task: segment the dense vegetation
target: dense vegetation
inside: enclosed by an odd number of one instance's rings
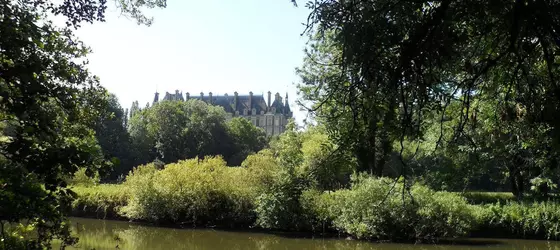
[[[104,90],[87,68],[88,49],[72,33],[83,22],[103,21],[107,1],[18,1],[0,0],[0,229],[2,234],[0,249],[46,249],[55,237],[65,245],[75,243],[65,219],[73,208],[75,214],[117,217],[158,223],[234,227],[256,227],[279,230],[345,233],[359,239],[426,241],[470,235],[491,235],[504,231],[510,236],[558,240],[560,235],[557,190],[560,179],[560,120],[556,115],[560,109],[560,2],[552,0],[485,1],[481,0],[402,1],[390,0],[338,1],[320,0],[307,3],[311,11],[305,32],[309,37],[307,55],[297,72],[301,77],[299,102],[314,119],[300,132],[292,122],[284,134],[273,139],[241,117],[227,120],[223,109],[198,101],[164,101],[141,109],[136,101],[129,111],[121,109],[117,97]],[[115,1],[125,14],[147,25],[152,20],[141,13],[141,7],[165,7],[166,0],[140,1]],[[67,18],[66,27],[56,27],[46,18],[51,14]],[[489,191],[510,192],[489,195],[464,191]]]
[[[140,109],[135,101],[128,117],[126,111],[121,108],[117,101],[111,102],[107,111],[115,116],[100,122],[97,137],[102,148],[107,158],[115,158],[118,162],[109,175],[105,177],[104,181],[114,181],[126,175],[135,166],[155,162],[160,168],[163,164],[196,157],[202,158],[207,155],[222,155],[229,165],[238,165],[251,153],[257,152],[266,146],[268,138],[263,130],[254,126],[249,120],[237,117],[226,121],[226,114],[222,107],[213,106],[198,100],[184,101],[163,101]],[[116,96],[111,99],[116,101]]]

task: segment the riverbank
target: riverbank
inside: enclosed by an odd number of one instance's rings
[[[237,224],[228,218],[229,211],[220,216],[219,211],[207,211],[217,216],[218,220],[207,219],[210,216],[200,215],[197,221],[181,219],[174,221],[168,219],[158,220],[147,218],[132,218],[126,214],[127,205],[133,197],[130,192],[130,188],[123,184],[117,185],[102,184],[88,187],[80,186],[74,187],[77,197],[73,205],[73,216],[103,219],[126,220],[138,221],[183,228],[198,227],[220,228],[242,230],[258,230],[295,233],[302,235],[340,234],[360,239],[376,240],[375,235],[382,235],[378,232],[370,233],[366,232],[373,229],[372,225],[383,225],[386,229],[395,228],[395,232],[386,231],[382,233],[410,233],[397,231],[395,227],[389,227],[386,223],[396,224],[413,223],[420,224],[444,236],[448,235],[453,237],[501,238],[555,240],[560,239],[560,205],[555,202],[517,202],[512,199],[495,203],[484,202],[492,199],[497,195],[490,193],[464,194],[465,198],[455,194],[440,192],[436,192],[436,199],[453,202],[446,204],[451,207],[441,206],[435,210],[455,209],[451,216],[460,217],[452,224],[463,223],[458,230],[465,230],[458,232],[456,227],[447,226],[445,221],[418,221],[415,216],[404,210],[395,210],[405,214],[404,221],[395,221],[392,217],[398,214],[387,214],[385,218],[369,218],[371,212],[343,211],[339,209],[340,216],[334,216],[328,215],[329,205],[333,211],[338,207],[332,200],[341,194],[337,192],[305,192],[301,200],[304,206],[297,218],[307,218],[308,221],[299,223],[306,226],[292,229],[284,228],[264,227],[258,223],[259,219],[255,212],[253,207],[249,206],[244,210],[247,214],[241,217],[244,221]],[[356,210],[356,206],[371,207],[380,202],[363,197],[356,197],[353,204],[346,204]],[[392,237],[392,241],[408,241],[413,239]],[[465,202],[464,206],[453,200],[457,198]],[[427,238],[423,241],[434,241],[437,237]],[[450,215],[446,220],[453,219]],[[503,194],[499,197],[508,197]]]
[[[327,238],[319,237],[291,237],[291,235],[279,235],[275,233],[264,233],[253,230],[251,232],[234,230],[218,230],[201,228],[193,229],[180,229],[165,227],[157,227],[140,223],[132,223],[110,220],[98,220],[79,218],[70,218],[72,231],[79,239],[77,245],[68,249],[115,249],[118,245],[118,249],[210,249],[214,250],[219,249],[229,250],[236,249],[250,250],[255,249],[306,249],[369,250],[373,249],[384,250],[406,249],[415,250],[467,250],[472,249],[515,250],[560,249],[560,242],[555,242],[524,240],[485,239],[468,239],[436,244],[417,244],[377,243],[344,239],[344,237]],[[55,245],[52,249],[57,249]]]

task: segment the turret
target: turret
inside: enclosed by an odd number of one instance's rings
[[[253,92],[251,92],[253,91],[249,92],[249,96],[248,107],[249,105],[248,109],[251,110],[252,110],[252,106]],[[256,114],[252,114],[250,115],[254,115]]]
[[[159,93],[157,92],[155,92],[154,101],[153,102],[154,104],[158,102],[159,100]]]
[[[209,104],[213,104],[213,97],[212,92],[209,92]]]
[[[272,92],[268,91],[268,108],[270,111],[271,101],[271,93]]]
[[[234,111],[239,111],[237,110],[238,102],[238,92],[235,91],[234,94]]]

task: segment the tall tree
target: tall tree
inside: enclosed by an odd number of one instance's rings
[[[249,154],[258,152],[265,147],[267,143],[267,139],[265,131],[261,128],[258,128],[252,124],[249,120],[245,118],[238,117],[234,118],[227,122],[228,133],[229,137],[233,140],[233,149],[234,153],[230,158],[228,162],[229,165],[240,166],[243,161]]]
[[[85,1],[65,0],[56,2],[37,0],[26,0],[20,1],[0,0],[0,129],[0,187],[0,214],[1,246],[5,249],[23,248],[28,249],[49,248],[52,238],[60,238],[65,245],[73,243],[65,220],[72,200],[72,192],[67,187],[65,180],[76,172],[79,167],[84,167],[90,176],[95,172],[104,169],[109,164],[103,158],[92,128],[100,116],[107,102],[104,91],[86,69],[85,57],[89,51],[72,33],[72,27],[78,27],[81,22],[103,21],[106,1]],[[6,224],[27,222],[35,228],[37,238],[26,239],[18,245],[15,238],[5,232]],[[139,11],[142,6],[155,7],[164,5],[165,1],[118,1],[122,10],[142,22],[146,21]],[[65,16],[68,20],[66,28],[56,28],[47,18],[48,13]]]
[[[95,127],[96,137],[106,158],[111,159],[113,163],[113,168],[109,175],[102,177],[110,180],[116,180],[121,175],[126,175],[133,167],[133,163],[131,157],[131,139],[125,126],[126,114],[121,107],[117,97],[113,94],[109,94],[107,108],[103,110],[105,114],[101,116]]]
[[[29,248],[37,248],[45,246],[55,236],[63,239],[65,243],[73,243],[63,222],[70,205],[71,191],[66,188],[65,177],[77,171],[79,167],[85,167],[90,174],[103,168],[106,164],[103,159],[92,128],[106,101],[97,80],[90,76],[83,63],[77,63],[86,56],[89,50],[78,42],[69,29],[56,29],[50,22],[36,23],[43,16],[28,6],[17,4],[12,1],[3,1],[0,5],[0,42],[1,46],[0,77],[0,119],[4,127],[2,133],[4,138],[0,143],[0,185],[3,189],[0,193],[0,222],[4,231],[4,224],[25,221],[36,227],[39,238],[27,242]],[[3,239],[1,244],[10,244],[10,239]],[[4,245],[5,249],[12,247]]]
[[[406,1],[388,0],[344,1],[322,0],[307,3],[311,11],[307,32],[311,35],[310,55],[304,66],[303,80],[307,93],[304,97],[313,102],[312,111],[326,118],[330,136],[355,149],[360,164],[376,164],[365,169],[380,169],[393,140],[397,141],[397,151],[402,151],[404,140],[421,140],[428,125],[425,118],[434,112],[441,122],[448,119],[445,112],[451,102],[458,101],[460,105],[456,112],[446,114],[456,118],[452,135],[448,141],[436,140],[436,147],[463,141],[465,145],[473,149],[479,148],[480,142],[473,140],[469,128],[478,126],[475,113],[477,100],[493,99],[491,110],[498,111],[499,122],[505,126],[514,126],[523,120],[526,125],[551,128],[539,130],[540,135],[532,138],[551,137],[550,148],[557,153],[560,136],[560,120],[553,115],[560,110],[560,86],[556,83],[559,76],[560,38],[560,20],[556,14],[560,9],[560,2],[551,0],[535,1],[520,0],[512,1],[453,0],[431,1]],[[517,105],[529,115],[521,120],[512,115]],[[367,158],[375,155],[375,160]]]

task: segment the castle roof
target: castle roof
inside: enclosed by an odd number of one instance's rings
[[[202,100],[207,103],[223,107],[227,113],[235,113],[236,111],[240,114],[244,114],[244,110],[247,110],[248,114],[253,115],[274,111],[275,114],[283,114],[291,116],[292,114],[290,109],[288,103],[282,103],[282,99],[277,92],[276,97],[270,106],[268,106],[263,95],[237,95],[237,93],[233,96],[226,95],[218,96],[213,96],[211,91],[208,96],[200,95],[191,95],[187,92],[184,99],[182,92],[176,91],[175,95],[168,92],[167,91],[163,99],[167,101],[180,100],[182,101],[192,99]],[[157,97],[153,100],[157,103]],[[253,108],[256,113],[253,114]],[[159,96],[157,92],[155,96]]]

